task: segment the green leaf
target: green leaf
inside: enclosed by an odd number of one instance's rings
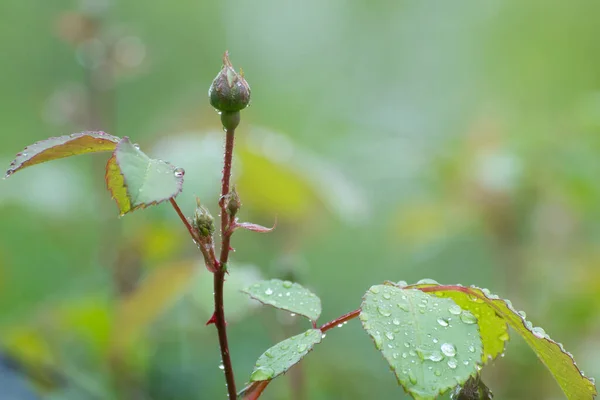
[[[475,375],[482,356],[482,345],[475,319],[462,319],[454,311],[456,303],[449,299],[438,298],[414,289],[403,289],[390,285],[377,285],[371,287],[364,296],[360,318],[364,328],[374,340],[376,346],[382,353],[404,389],[416,399],[432,399],[461,383]]]
[[[5,175],[6,178],[20,170],[33,165],[53,160],[82,154],[98,152],[112,151],[116,148],[119,138],[113,136],[102,132],[95,132],[89,131],[51,138],[37,142],[25,148],[22,152],[18,153],[15,159],[11,162],[10,166]]]
[[[277,344],[266,351],[259,357],[250,378],[250,382],[271,380],[284,373],[290,368],[297,363],[317,344],[321,342],[322,338],[322,332],[318,329],[311,329],[305,332],[287,339]]]
[[[136,146],[131,143],[128,137],[124,137],[118,144],[113,156],[107,163],[105,179],[112,196],[116,201],[121,215],[147,206],[156,204],[174,197],[178,195],[182,189],[184,170],[161,160],[151,159]]]
[[[425,290],[437,296],[452,299],[462,310],[466,310],[473,314],[477,319],[481,338],[483,345],[483,352],[482,361],[485,363],[495,358],[504,352],[506,343],[509,339],[508,326],[504,317],[497,314],[495,310],[484,303],[467,292],[459,291],[432,292]],[[419,289],[427,287],[440,285],[437,282],[429,280],[423,279],[416,284],[409,287]]]
[[[275,279],[258,282],[242,291],[251,297],[267,305],[301,315],[306,317],[313,321],[317,320],[321,313],[321,302],[318,296],[297,283],[293,283],[289,281],[284,281]]]
[[[487,318],[492,314],[502,318],[523,337],[539,358],[550,371],[569,400],[578,400],[593,399],[597,392],[593,378],[585,377],[574,361],[572,354],[566,351],[560,343],[554,341],[546,334],[542,328],[534,327],[525,317],[525,313],[517,311],[510,302],[490,293],[487,289],[482,289],[474,287],[465,287],[458,285],[435,285],[420,288],[422,291],[444,297],[456,297],[455,293],[460,292],[463,299],[468,298],[473,303],[477,304],[482,311],[479,316],[479,323],[485,326]],[[484,312],[484,308],[490,308]]]

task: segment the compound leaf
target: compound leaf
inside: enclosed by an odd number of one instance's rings
[[[289,281],[284,281],[276,279],[261,281],[243,290],[246,293],[251,297],[267,305],[301,315],[306,317],[313,321],[317,320],[321,313],[321,302],[318,296],[297,283],[293,283]]]
[[[107,186],[116,202],[122,215],[140,208],[156,204],[177,196],[182,190],[184,170],[171,164],[161,160],[151,159],[136,146],[132,144],[128,137],[124,137],[118,144],[113,156],[107,163],[105,179]]]
[[[284,373],[290,368],[297,363],[317,344],[321,342],[322,338],[322,332],[318,329],[311,329],[305,332],[287,339],[270,348],[261,355],[257,361],[253,371],[250,377],[250,382],[263,381],[269,381]]]
[[[482,356],[482,345],[475,317],[468,312],[464,312],[467,317],[461,318],[462,310],[459,314],[455,313],[457,305],[450,299],[438,298],[414,289],[401,289],[392,285],[377,285],[371,287],[364,296],[360,316],[363,327],[370,335],[395,374],[399,382],[410,395],[417,399],[433,399],[450,389],[476,375]]]
[[[22,152],[18,153],[16,157],[11,163],[9,168],[6,173],[6,177],[10,176],[21,169],[37,164],[53,160],[82,154],[98,152],[112,151],[116,148],[119,138],[102,132],[87,131],[58,137],[54,137],[43,140],[26,147]]]
[[[514,308],[509,300],[502,299],[486,290],[475,287],[465,287],[458,285],[427,285],[420,288],[422,291],[440,296],[456,298],[463,308],[470,309],[475,306],[467,304],[466,299],[475,304],[481,312],[478,317],[480,326],[486,326],[488,320],[492,316],[501,318],[520,334],[552,374],[568,399],[573,400],[593,399],[597,393],[594,380],[585,376],[577,366],[571,353],[567,352],[561,344],[552,340],[542,328],[535,327],[526,319],[524,311],[519,312]],[[484,333],[491,334],[495,331],[491,330]],[[484,344],[487,339],[483,338]],[[462,294],[456,296],[457,292]]]

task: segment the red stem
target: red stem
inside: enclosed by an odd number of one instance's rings
[[[331,321],[326,323],[319,328],[323,333],[343,323],[355,318],[360,314],[361,310],[362,309],[357,309],[341,316]]]
[[[220,256],[220,267],[214,274],[214,279],[215,325],[217,329],[222,359],[228,392],[230,400],[237,400],[237,395],[233,369],[229,352],[224,309],[223,292],[223,288],[230,248],[229,216],[226,209],[226,196],[229,192],[234,142],[234,130],[229,128],[226,132],[224,163],[222,182],[221,197],[219,203],[221,210],[221,236],[222,240]]]
[[[175,199],[174,198],[170,198],[170,202],[173,207],[180,218],[188,230],[191,236],[195,243],[199,244],[199,240],[194,230],[187,219],[182,212]]]

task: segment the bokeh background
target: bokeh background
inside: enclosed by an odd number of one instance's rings
[[[589,376],[600,376],[600,56],[599,1],[438,1],[258,0],[252,1],[30,0],[0,2],[0,116],[0,164],[7,168],[14,154],[37,140],[93,128],[132,138],[147,152],[186,169],[186,183],[178,201],[187,214],[192,214],[196,195],[216,214],[223,138],[218,117],[207,103],[207,91],[227,49],[235,66],[242,67],[253,90],[252,105],[243,114],[235,157],[235,181],[244,204],[241,218],[266,225],[279,221],[274,234],[236,233],[234,261],[226,298],[232,357],[239,387],[247,379],[258,356],[269,346],[308,327],[308,322],[249,303],[237,290],[264,276],[294,279],[322,296],[325,322],[357,307],[368,286],[387,280],[435,279],[444,283],[476,284],[509,299],[571,352]],[[0,184],[0,399],[216,399],[226,397],[214,328],[203,326],[211,314],[211,282],[188,235],[168,203],[117,219],[117,208],[104,188],[103,167],[108,157],[102,154],[58,161],[28,169]],[[356,320],[335,331],[291,373],[268,386],[264,399],[380,399],[405,398],[388,368]],[[547,370],[518,338],[511,338],[507,353],[484,371],[485,380],[499,399],[564,399]]]

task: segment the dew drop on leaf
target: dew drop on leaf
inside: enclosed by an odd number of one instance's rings
[[[454,358],[448,360],[447,364],[449,368],[454,369],[457,367],[457,363],[456,359],[452,359]]]
[[[444,327],[447,327],[449,325],[448,321],[443,318],[438,318],[437,320],[438,324]]]
[[[429,356],[429,360],[433,361],[434,362],[438,362],[442,361],[444,357],[440,352],[435,351]]]
[[[535,327],[531,329],[532,333],[538,338],[545,338],[546,336],[546,334],[543,328],[539,327]]]
[[[185,170],[182,168],[176,168],[174,171],[174,176],[178,178],[180,178],[184,176],[185,174]]]
[[[456,315],[460,315],[462,312],[462,310],[460,306],[456,305],[451,305],[448,310],[451,314]]]
[[[461,321],[466,324],[474,324],[477,322],[477,318],[471,313],[467,311],[463,311],[460,316]]]
[[[270,288],[269,288],[265,290],[265,294],[267,295],[271,295],[273,294],[273,290]]]
[[[284,281],[282,285],[283,285],[284,288],[291,288],[293,284],[291,281]]]
[[[441,346],[441,350],[443,354],[449,357],[452,357],[456,355],[456,350],[455,346],[449,343],[443,343]]]

